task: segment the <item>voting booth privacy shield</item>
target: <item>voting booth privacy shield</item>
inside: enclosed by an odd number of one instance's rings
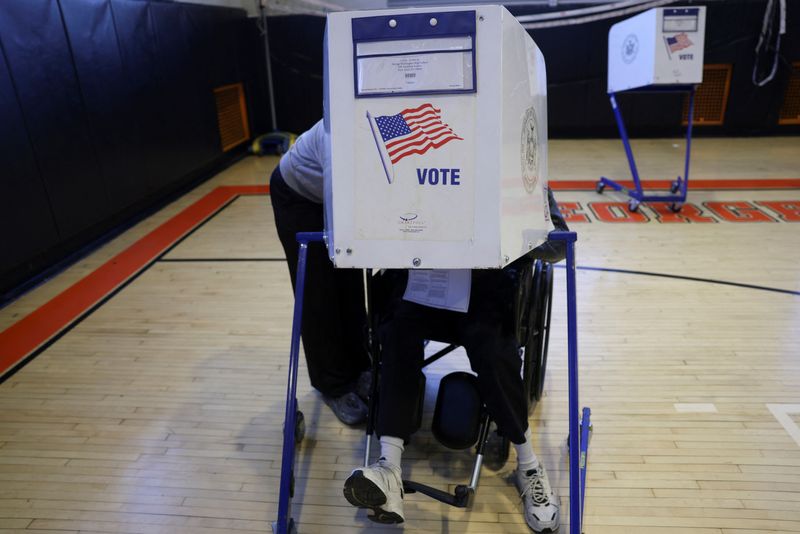
[[[529,35],[506,9],[500,6],[482,6],[332,13],[327,19],[324,68],[324,121],[328,141],[325,170],[326,233],[330,257],[337,267],[371,268],[500,268],[542,243],[552,229],[547,200],[547,135],[545,62],[543,56]]]
[[[609,32],[608,47],[608,92],[613,93],[647,86],[670,85],[689,85],[702,83],[704,48],[704,40],[706,7],[686,7],[654,8],[613,25]]]

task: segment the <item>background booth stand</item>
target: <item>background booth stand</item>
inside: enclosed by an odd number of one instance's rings
[[[683,176],[678,176],[670,185],[670,194],[648,194],[644,192],[629,139],[620,109],[615,97],[616,93],[610,91],[609,96],[610,102],[626,155],[634,185],[633,189],[628,188],[613,180],[604,176],[599,179],[596,185],[596,191],[602,194],[607,185],[617,191],[625,192],[630,198],[628,202],[628,209],[633,212],[637,211],[641,202],[667,202],[672,212],[679,212],[686,200],[688,187],[691,152],[691,147],[695,86],[654,86],[649,90],[654,93],[669,92],[689,92],[689,100],[688,124],[686,138],[685,162]]]
[[[688,187],[695,90],[696,85],[702,83],[703,71],[706,8],[702,6],[654,8],[617,23],[610,28],[608,38],[608,71],[607,92],[624,147],[633,180],[634,188],[630,189],[611,179],[602,176],[596,184],[596,191],[601,194],[606,186],[626,193],[629,197],[628,208],[634,213],[642,202],[667,202],[674,213],[680,211],[686,200]],[[689,102],[684,173],[670,184],[670,194],[646,194],[643,189],[623,119],[616,98],[617,93],[630,91],[663,92],[689,92]]]
[[[554,231],[547,236],[550,240],[561,241],[566,244],[568,347],[569,431],[569,470],[570,492],[569,514],[570,520],[570,534],[581,534],[588,456],[588,448],[591,424],[590,419],[590,408],[584,407],[581,414],[579,400],[577,326],[576,273],[574,244],[577,239],[577,233]],[[302,232],[297,234],[299,254],[288,371],[288,380],[286,397],[280,485],[277,521],[272,524],[275,534],[290,534],[298,531],[291,513],[291,501],[294,495],[295,480],[294,475],[295,449],[303,440],[305,433],[304,418],[298,407],[296,395],[299,360],[299,350],[307,256],[307,249],[311,242],[325,242],[324,232]]]

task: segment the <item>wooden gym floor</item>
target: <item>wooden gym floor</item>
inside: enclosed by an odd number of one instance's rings
[[[277,507],[281,435],[292,296],[264,185],[277,158],[246,158],[131,229],[0,311],[0,372],[8,370],[0,387],[0,532],[88,532],[193,534],[268,532]],[[629,216],[620,193],[595,194],[592,183],[599,175],[626,178],[627,168],[619,141],[551,141],[551,180],[578,234],[581,403],[593,409],[594,433],[590,448],[585,530],[589,534],[651,533],[724,534],[800,532],[800,139],[796,138],[696,139],[689,203],[681,218],[655,205]],[[363,431],[340,425],[310,386],[302,366],[299,399],[309,427],[300,452],[295,513],[301,532],[384,532],[345,502],[340,484],[362,456]],[[509,475],[514,463],[513,457],[500,471],[484,470],[474,509],[456,510],[416,495],[407,496],[405,530],[412,532],[527,532]],[[562,496],[563,532],[567,532],[565,309],[563,271],[558,268],[546,391],[532,418],[536,446]],[[405,453],[405,476],[438,485],[462,483],[470,476],[471,454],[444,450],[423,429]],[[634,142],[644,177],[672,180],[682,165],[682,147],[667,139]],[[429,397],[438,376],[464,363],[464,354],[443,360],[429,372]]]

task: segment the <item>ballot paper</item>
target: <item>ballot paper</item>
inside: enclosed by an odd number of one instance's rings
[[[430,270],[410,270],[406,290],[402,299],[422,305],[442,309],[466,313],[469,306],[471,283],[471,269],[434,269]]]

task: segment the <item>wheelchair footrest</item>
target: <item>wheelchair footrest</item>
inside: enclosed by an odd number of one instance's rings
[[[409,494],[418,492],[430,497],[443,503],[456,507],[463,508],[471,508],[475,493],[475,489],[468,486],[460,485],[456,486],[454,494],[449,493],[414,481],[403,480],[404,492]]]
[[[461,450],[469,448],[478,440],[483,411],[483,403],[479,393],[477,379],[474,375],[464,372],[452,372],[441,379],[432,424],[432,433],[437,440],[445,446],[452,449]]]

